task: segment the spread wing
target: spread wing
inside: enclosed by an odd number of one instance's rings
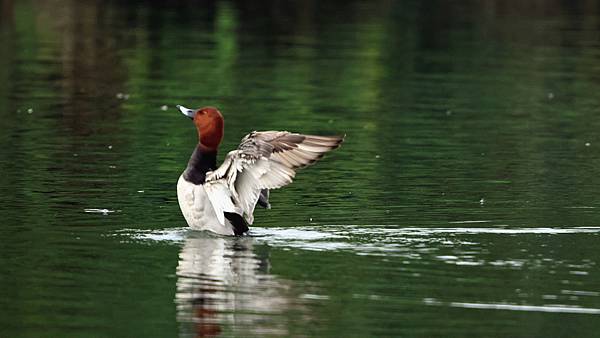
[[[243,216],[250,225],[253,221],[253,212],[262,190],[280,188],[292,182],[297,169],[307,166],[317,161],[327,152],[338,147],[343,140],[341,136],[329,137],[297,134],[283,131],[266,131],[264,132],[253,132],[245,136],[237,149],[228,153],[222,165],[214,171],[207,174],[205,185],[210,200],[215,210],[218,214],[225,211],[238,213]],[[221,221],[222,216],[218,215]]]

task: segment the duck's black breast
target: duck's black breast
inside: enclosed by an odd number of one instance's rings
[[[216,169],[216,163],[217,153],[216,151],[212,152],[203,151],[199,144],[192,154],[185,170],[183,173],[183,178],[187,181],[197,185],[204,184],[206,177],[206,173]]]

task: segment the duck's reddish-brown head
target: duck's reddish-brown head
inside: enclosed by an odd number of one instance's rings
[[[198,132],[199,141],[200,145],[208,151],[216,151],[222,139],[224,131],[224,120],[222,115],[219,110],[213,107],[205,107],[195,110],[189,109],[179,105],[176,105],[180,112],[193,120]]]

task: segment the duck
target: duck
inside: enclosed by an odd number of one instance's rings
[[[297,170],[313,164],[320,159],[328,152],[339,147],[346,136],[325,136],[309,135],[284,131],[253,131],[243,137],[238,147],[227,154],[221,164],[217,168],[217,153],[224,134],[224,117],[216,107],[207,107],[192,109],[177,105],[178,111],[193,121],[198,135],[198,142],[185,169],[178,179],[177,188],[178,204],[187,223],[192,229],[207,231],[226,236],[241,236],[247,234],[254,221],[254,211],[257,205],[270,210],[271,206],[269,200],[270,190],[281,188],[291,183],[295,176]]]

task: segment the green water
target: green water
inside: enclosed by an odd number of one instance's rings
[[[594,2],[480,1],[256,2],[175,1],[171,2],[29,1],[0,0],[0,239],[0,337],[199,337],[203,336],[410,337],[596,337],[600,328],[600,257],[597,250],[600,230],[600,118],[600,8]],[[225,115],[226,131],[220,159],[249,131],[278,129],[317,134],[347,134],[343,146],[297,176],[293,184],[271,194],[272,210],[257,210],[250,237],[227,238],[189,231],[177,205],[175,185],[197,140],[193,125],[173,108],[176,104],[194,107],[216,105]]]

